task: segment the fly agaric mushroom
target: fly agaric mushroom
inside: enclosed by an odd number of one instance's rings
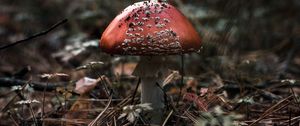
[[[161,121],[164,105],[163,92],[155,83],[162,84],[163,76],[167,70],[164,64],[165,60],[164,56],[169,55],[182,54],[197,51],[200,49],[201,40],[198,34],[192,25],[184,15],[174,7],[166,3],[155,0],[138,2],[128,7],[124,10],[111,22],[102,35],[100,42],[100,48],[105,52],[110,54],[127,55],[136,55],[141,56],[141,60],[138,64],[133,74],[141,78],[141,103],[151,103],[151,107],[153,108],[153,112],[150,112],[152,124],[159,124]]]

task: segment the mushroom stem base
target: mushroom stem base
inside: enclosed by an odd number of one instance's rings
[[[165,57],[157,56],[151,57],[143,56],[137,66],[133,74],[133,75],[137,76],[141,78],[141,103],[150,103],[153,110],[151,111],[147,114],[150,119],[150,123],[159,125],[162,121],[163,113],[165,105],[164,104],[164,97],[163,92],[157,84],[162,84],[164,77],[167,72],[167,69],[165,64],[166,60],[166,58]]]
[[[156,83],[160,83],[161,80],[156,77],[149,77],[145,78],[141,78],[141,99],[141,103],[151,103],[151,107],[154,109],[148,113],[150,120],[151,123],[154,124],[160,124],[162,120],[164,107],[165,107],[164,103],[164,99],[163,92],[156,84]]]

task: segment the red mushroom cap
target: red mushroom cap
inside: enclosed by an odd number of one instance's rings
[[[199,50],[201,45],[201,41],[198,34],[192,25],[184,15],[174,7],[164,2],[150,1],[145,1],[136,3],[128,7],[122,12],[111,22],[102,35],[100,42],[100,48],[105,52],[110,54],[133,55],[164,55],[179,54],[191,52]]]

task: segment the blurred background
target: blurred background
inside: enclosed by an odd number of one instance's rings
[[[186,77],[185,84],[192,84],[188,86],[206,86],[214,84],[218,84],[218,79],[225,83],[251,85],[261,84],[266,81],[284,79],[300,79],[300,0],[168,0],[168,2],[179,9],[194,25],[202,39],[202,48],[200,52],[192,54],[186,54],[184,58],[184,69]],[[98,73],[114,79],[119,74],[130,75],[136,64],[138,57],[130,56],[113,56],[103,53],[98,47],[98,42],[101,37],[101,35],[112,19],[126,7],[140,0],[27,0],[0,0],[0,46],[24,39],[49,28],[54,24],[66,18],[68,22],[51,31],[47,34],[13,47],[4,50],[0,50],[0,77],[14,77],[17,72],[23,69],[30,67],[30,72],[21,79],[28,80],[35,80],[39,81],[38,75],[45,73],[53,73],[60,72],[69,74],[72,80],[77,80],[85,76],[95,77],[94,73],[84,72],[75,72],[75,68],[93,61],[99,61],[104,62],[103,66],[97,68]],[[172,69],[178,70],[182,67],[181,60],[181,56],[172,56],[170,62]],[[7,98],[1,97],[0,102],[7,102]],[[188,78],[192,78],[196,82],[190,83]],[[1,88],[0,90],[4,90],[7,88]],[[1,92],[2,97],[5,93]]]
[[[79,66],[87,60],[104,60],[105,54],[101,52],[96,46],[98,40],[110,21],[127,6],[138,0],[90,0],[86,1],[80,0],[71,1],[55,0],[36,1],[34,0],[25,1],[13,0],[1,0],[0,23],[0,44],[3,45],[25,38],[49,28],[50,26],[63,19],[67,18],[70,21],[62,26],[52,31],[48,34],[21,45],[0,51],[0,75],[7,76],[14,72],[30,64],[33,73],[64,71]],[[256,62],[259,58],[267,66],[255,66],[262,72],[268,73],[268,70],[275,70],[273,63],[283,63],[288,57],[292,50],[296,50],[295,54],[297,54],[298,43],[300,34],[299,15],[299,10],[300,2],[296,0],[275,1],[271,0],[254,0],[250,1],[242,0],[232,0],[228,1],[220,0],[169,0],[170,3],[178,8],[190,19],[201,36],[203,41],[203,49],[201,53],[192,57],[188,56],[190,60],[194,58],[201,62],[213,60],[213,59],[228,63],[239,64],[246,60]],[[291,59],[292,68],[297,67],[292,64],[299,64],[299,56]],[[87,45],[95,48],[86,48],[82,45],[87,42],[91,42]],[[294,72],[299,73],[299,69],[290,69]],[[224,63],[218,65],[223,65]]]

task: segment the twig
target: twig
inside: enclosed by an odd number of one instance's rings
[[[8,114],[10,118],[16,126],[20,126],[19,125],[17,122],[12,116],[10,112],[8,112]]]
[[[150,123],[146,123],[146,122],[143,118],[141,114],[139,117],[140,121],[144,124],[142,125],[146,125]]]
[[[107,81],[105,80],[104,76],[100,76],[99,74],[96,75],[100,77],[99,78],[101,82],[101,85],[102,83],[107,96],[109,96],[110,93],[113,93],[112,89],[111,90],[112,92],[109,92]]]
[[[98,123],[97,122],[106,111],[109,107],[111,103],[112,96],[111,94],[110,99],[104,110],[87,126],[94,126]]]
[[[298,122],[300,120],[300,116],[296,116],[298,117],[290,118],[292,119],[288,120],[281,123],[288,123],[294,121],[294,122]]]
[[[116,117],[114,115],[113,119],[114,123],[114,126],[117,126]]]
[[[104,87],[104,89],[106,93],[107,96],[109,96],[110,92],[109,93],[108,85],[105,80],[106,79],[102,77],[104,76],[100,76],[102,75],[98,72],[99,71],[92,66],[94,65],[90,65],[90,67],[89,67],[92,72],[95,71],[95,72],[97,76],[100,80],[102,83]]]
[[[299,108],[300,108],[300,106],[299,101],[295,92],[293,88],[294,87],[290,87],[290,89],[294,97],[296,103]]]
[[[141,78],[138,78],[138,82],[135,89],[133,93],[131,104],[133,105],[135,100],[134,101],[135,97],[135,96],[137,92],[139,86],[141,82]]]
[[[186,111],[183,113],[185,115],[192,121],[196,124],[199,124],[199,121],[195,118],[194,117],[190,112]]]
[[[173,110],[170,111],[170,112],[163,123],[162,126],[165,126],[168,121],[170,117],[173,113]]]
[[[38,122],[34,112],[31,105],[29,104],[28,103],[28,107],[31,114],[34,122],[36,126],[38,126]]]
[[[292,95],[290,95],[290,96],[280,101],[265,111],[261,116],[262,117],[260,117],[254,121],[254,122],[249,125],[249,126],[253,126],[254,125],[267,116],[273,112],[277,111],[281,109],[290,103],[289,100],[287,103],[286,101],[294,96]],[[276,107],[281,106],[279,105],[283,104],[283,106],[276,109]]]
[[[64,19],[60,21],[55,24],[48,29],[41,32],[35,34],[27,38],[14,42],[10,44],[5,45],[0,47],[0,51],[8,48],[22,43],[38,37],[44,35],[48,33],[59,26],[67,22],[67,19]]]
[[[1,112],[6,112],[9,108],[10,106],[18,96],[17,94],[15,95],[14,95],[10,101],[1,109]]]
[[[131,101],[130,100],[131,96],[129,96],[125,98],[115,106],[118,108],[122,108],[127,104]],[[106,115],[105,118],[107,118],[113,116],[113,113],[114,115],[117,110],[118,112],[118,109],[114,109],[113,111],[109,111]]]

